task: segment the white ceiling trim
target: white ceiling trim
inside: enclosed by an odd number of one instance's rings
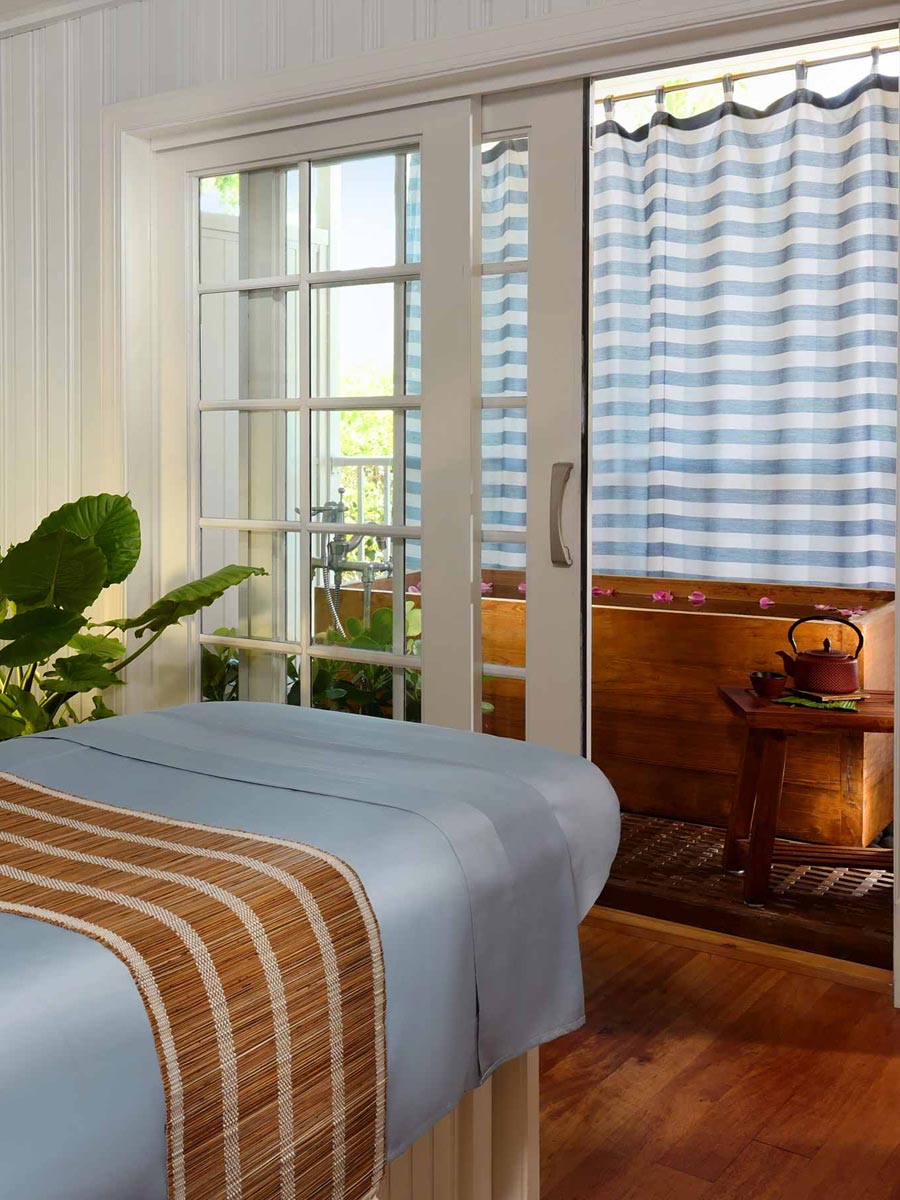
[[[503,28],[488,29],[271,73],[122,102],[105,110],[105,120],[114,127],[155,141],[157,150],[222,137],[276,127],[479,92],[483,95],[572,78],[617,73],[756,50],[896,24],[898,12],[897,0],[678,0],[606,0],[602,5],[580,13],[534,19]]]
[[[112,7],[128,2],[128,0],[64,0],[60,3],[34,5],[31,9],[5,19],[0,20],[0,38],[5,38],[46,26],[61,21],[75,18],[103,8]]]

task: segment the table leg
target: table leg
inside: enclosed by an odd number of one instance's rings
[[[786,737],[782,730],[765,730],[763,740],[755,804],[751,823],[746,872],[744,882],[744,902],[752,906],[761,906],[765,901],[771,870],[778,811],[783,785],[786,751]]]
[[[737,843],[749,837],[756,796],[763,741],[760,731],[750,729],[747,734],[732,807],[730,812],[723,853],[723,870],[730,872],[739,872],[743,867]]]

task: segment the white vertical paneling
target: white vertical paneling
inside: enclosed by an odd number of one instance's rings
[[[11,223],[11,237],[7,245],[13,276],[13,292],[6,316],[12,338],[8,348],[11,358],[12,405],[4,446],[7,467],[12,473],[14,508],[10,515],[14,537],[20,537],[32,527],[39,513],[38,474],[42,469],[39,450],[35,375],[38,331],[36,323],[36,310],[40,288],[38,280],[38,228],[35,218],[35,160],[37,149],[35,67],[36,46],[41,34],[30,33],[15,39],[9,53],[11,135],[9,139],[10,161],[15,164],[9,183],[8,219]]]
[[[314,43],[317,0],[288,0],[284,8],[282,19],[284,34],[284,66],[302,66],[312,63],[315,57]]]
[[[381,20],[382,24],[382,45],[386,48],[407,45],[415,40],[415,21],[414,16],[415,0],[383,0]]]
[[[365,53],[382,48],[384,44],[384,0],[361,0],[362,48]]]
[[[491,0],[491,9],[488,15],[489,23],[496,26],[505,26],[515,24],[527,20],[531,15],[528,10],[528,0]]]
[[[364,0],[331,0],[329,7],[329,17],[332,24],[331,30],[332,48],[330,57],[345,59],[353,57],[361,53],[363,49],[362,14]]]
[[[282,69],[286,64],[285,46],[284,42],[285,34],[285,11],[288,0],[268,0],[267,29],[267,53],[266,58],[268,71],[276,71]]]
[[[145,42],[145,3],[135,2],[103,11],[105,39],[103,69],[106,82],[105,91],[105,103],[113,103],[147,94],[150,90],[146,83],[150,73],[152,56],[149,45]]]
[[[228,32],[233,41],[229,57],[231,64],[228,77],[241,78],[264,74],[268,69],[270,0],[229,0],[231,15]]]
[[[414,8],[413,13],[413,40],[418,41],[428,41],[436,37],[437,29],[437,0],[412,0]]]
[[[224,75],[223,13],[221,0],[188,0],[187,7],[191,30],[190,34],[192,55],[190,73],[192,84],[205,84],[219,81]]]
[[[72,375],[72,298],[68,283],[72,275],[70,256],[72,228],[70,218],[71,190],[70,159],[71,124],[68,118],[72,98],[69,32],[66,24],[59,23],[44,30],[43,66],[44,76],[44,204],[45,220],[43,289],[45,293],[45,398],[50,421],[45,455],[47,484],[42,506],[47,512],[70,498],[71,398],[69,392]]]
[[[12,471],[13,459],[10,449],[15,408],[13,370],[13,322],[15,282],[16,278],[12,253],[14,234],[12,215],[12,170],[13,112],[12,41],[0,42],[0,546],[13,541],[13,515],[17,484]]]
[[[185,87],[190,83],[189,55],[191,50],[190,39],[185,26],[185,10],[190,0],[154,0],[152,5],[141,5],[147,27],[145,35],[148,40],[150,90],[154,93]]]

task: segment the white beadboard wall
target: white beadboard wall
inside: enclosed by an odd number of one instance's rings
[[[119,414],[103,412],[100,383],[100,171],[102,106],[126,99],[336,59],[346,60],[373,51],[592,8],[592,0],[134,0],[0,39],[0,543],[5,545],[28,534],[43,513],[82,492],[123,487],[123,450]]]

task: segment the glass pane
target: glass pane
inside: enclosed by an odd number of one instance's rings
[[[421,721],[421,674],[377,664],[359,664],[319,658],[312,658],[312,707],[391,719],[403,719],[417,723]],[[403,710],[403,717],[398,711],[396,704],[398,698]]]
[[[484,262],[494,262],[528,258],[528,139],[522,137],[486,143],[482,148],[482,257]]]
[[[526,684],[525,680],[491,677],[488,666],[482,679],[482,733],[525,741],[526,737]]]
[[[403,481],[408,463],[409,440],[404,431],[411,416],[417,432],[420,428],[419,411],[363,410],[319,412],[312,415],[311,449],[312,515],[330,523],[373,524],[405,523],[405,510]],[[418,440],[415,445],[416,467],[419,463]]]
[[[483,548],[481,585],[482,597],[482,662],[521,667],[525,666],[526,658],[525,592],[524,545],[485,544]]]
[[[484,530],[497,530],[524,529],[526,525],[527,495],[527,464],[526,460],[527,438],[526,409],[483,409],[482,418],[482,525]]]
[[[523,272],[484,277],[482,281],[482,392],[485,397],[504,395],[524,395],[527,391],[527,275]]]
[[[203,573],[208,574],[230,564],[261,566],[268,574],[252,577],[228,591],[212,605],[202,610],[201,627],[203,633],[224,636],[254,637],[268,640],[295,641],[299,639],[300,596],[299,577],[300,534],[220,529],[202,529],[201,534],[201,564]]]
[[[526,614],[525,545],[505,543],[485,543],[482,547],[482,588],[481,623],[483,675],[482,680],[482,732],[525,740],[525,681],[491,676],[491,663],[524,668],[526,661]]]
[[[410,214],[415,222],[418,209],[418,184],[417,177],[408,181],[409,154],[390,153],[313,164],[311,172],[311,261],[313,271],[352,270],[392,265],[402,260],[402,254],[409,244],[410,236],[402,227]],[[414,223],[409,232],[418,241]]]
[[[297,167],[278,167],[200,179],[200,278],[203,285],[234,283],[242,279],[266,278],[297,273],[299,266],[299,175]]]
[[[223,702],[244,700],[296,704],[300,704],[300,671],[298,658],[225,645],[205,645],[201,646],[201,700]]]
[[[402,539],[379,538],[367,535],[313,534],[313,585],[313,639],[316,643],[347,647],[376,655],[386,653],[418,654],[421,640],[421,548],[418,542],[407,543],[405,556]],[[403,620],[394,620],[394,575],[405,577]]]
[[[405,208],[406,230],[406,262],[411,263],[421,262],[421,177],[420,154],[417,150],[406,155],[406,203]]]
[[[262,290],[247,292],[214,293],[203,295],[200,301],[200,353],[201,399],[205,401],[296,398],[299,394],[298,296],[293,289]]]
[[[405,337],[405,394],[412,396],[421,394],[421,373],[422,369],[421,350],[421,285],[419,281],[410,281],[405,286],[405,320],[406,324]]]
[[[403,354],[398,354],[395,344],[395,316],[398,303],[403,306],[403,286],[389,283],[317,288],[311,291],[311,394],[316,397],[387,396],[402,392]]]
[[[220,412],[206,411],[201,414],[201,516],[236,519],[298,520],[300,512],[299,467],[300,417],[298,413],[270,412],[244,412],[230,410]]]

